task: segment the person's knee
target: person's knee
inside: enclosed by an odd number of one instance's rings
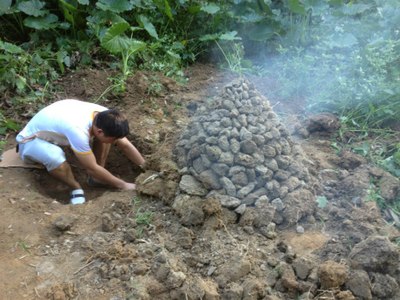
[[[54,161],[46,165],[46,168],[49,173],[55,173],[53,172],[63,173],[67,172],[70,168],[70,167],[67,161],[65,160],[61,162],[58,162]]]
[[[34,140],[25,144],[23,154],[24,159],[27,159],[43,164],[49,172],[57,168],[66,161],[65,152],[58,146],[37,138]]]

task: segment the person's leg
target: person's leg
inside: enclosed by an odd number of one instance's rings
[[[76,181],[71,168],[68,162],[64,161],[60,166],[48,172],[52,175],[52,176],[63,182],[73,189],[81,189],[81,186],[78,181]]]
[[[60,165],[60,166],[50,171],[49,170],[49,174],[68,185],[68,186],[72,188],[72,190],[70,194],[71,200],[70,198],[71,204],[82,204],[86,202],[85,196],[80,184],[79,183],[75,178],[73,174],[72,170],[69,164],[65,161]]]
[[[70,166],[66,160],[65,154],[61,147],[37,138],[33,140],[21,145],[20,150],[20,155],[23,160],[31,160],[43,164],[46,168],[49,174],[68,185],[72,189],[71,194],[71,204],[80,204],[85,202],[84,193],[78,181],[76,181]]]

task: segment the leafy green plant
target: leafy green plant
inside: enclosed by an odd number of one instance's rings
[[[376,202],[380,208],[380,209],[385,210],[386,210],[391,214],[393,214],[392,218],[398,220],[400,216],[400,198],[398,198],[393,201],[389,202],[384,199],[381,195],[380,190],[376,185],[376,182],[372,180],[369,187],[368,191],[368,200]]]
[[[153,213],[149,211],[145,211],[143,212],[141,211],[141,207],[139,207],[141,203],[141,199],[138,197],[134,197],[132,200],[132,204],[133,206],[135,211],[131,212],[134,214],[134,218],[137,225],[136,232],[136,236],[140,238],[143,234],[145,228],[151,225],[152,220],[154,215]],[[135,209],[137,207],[139,208]]]
[[[101,99],[104,95],[110,91],[120,93],[125,91],[125,82],[131,73],[130,68],[129,62],[133,55],[142,50],[145,49],[146,45],[145,43],[135,39],[129,37],[124,34],[126,30],[130,28],[129,24],[125,22],[120,22],[113,25],[104,32],[100,37],[101,45],[111,53],[120,56],[121,60],[119,66],[121,72],[119,76],[113,78],[113,84],[105,90],[99,98],[95,102]]]
[[[385,152],[385,154],[388,153],[390,154],[386,157],[383,157],[382,159],[378,161],[378,164],[392,174],[400,178],[400,143],[398,143],[389,151]]]
[[[52,53],[47,47],[39,48],[32,54],[26,51],[21,47],[0,40],[0,61],[1,65],[0,70],[0,80],[3,84],[3,90],[13,90],[20,94],[24,93],[27,91],[34,91],[36,86],[45,85],[51,80],[54,80],[58,75],[51,62],[56,60],[51,57]]]
[[[382,209],[386,208],[388,204],[386,203],[385,199],[381,196],[380,191],[373,182],[371,182],[367,191],[368,198],[367,199],[368,201],[372,201],[376,202],[381,209]]]
[[[326,197],[324,196],[318,196],[316,199],[319,208],[325,208],[328,203],[328,201]]]
[[[18,241],[17,245],[18,243],[18,245],[21,249],[22,250],[30,254],[31,254],[30,248],[32,247],[30,246],[29,245],[29,244],[23,240],[19,240],[21,241]]]
[[[20,129],[22,127],[13,120],[7,118],[0,112],[0,135],[4,135],[9,131],[16,131]]]
[[[236,73],[241,74],[243,73],[242,61],[244,57],[244,52],[243,45],[240,43],[235,42],[230,45],[230,49],[226,50],[223,49],[223,48],[217,40],[216,43],[222,54],[225,59],[227,66],[229,70]]]
[[[146,226],[150,225],[153,217],[153,213],[151,212],[141,212],[138,210],[135,216],[136,223],[139,225]]]
[[[146,90],[146,93],[151,96],[160,96],[160,94],[164,91],[164,87],[159,81],[159,77],[155,75],[149,77],[149,82],[148,86]]]

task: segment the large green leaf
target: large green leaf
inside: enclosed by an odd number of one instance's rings
[[[102,46],[109,51],[114,54],[120,53],[129,48],[129,38],[123,33],[131,26],[126,22],[122,22],[111,25],[113,26],[107,29],[102,38],[101,41]]]
[[[6,42],[0,41],[0,49],[5,51],[6,52],[14,54],[16,54],[24,52],[24,50],[20,47],[16,45]]]
[[[167,16],[171,21],[173,20],[173,16],[171,8],[169,4],[168,0],[153,0],[152,2],[155,4],[160,11],[161,12]]]
[[[149,35],[157,39],[159,38],[156,30],[154,26],[148,19],[145,15],[140,15],[138,19],[139,20],[139,24],[149,33]]]
[[[257,0],[257,4],[260,11],[269,15],[273,14],[272,13],[271,9],[268,3],[266,2],[268,1],[262,0]]]
[[[11,0],[0,0],[0,15],[6,14],[10,9],[12,2]]]
[[[194,15],[200,12],[201,10],[201,6],[197,4],[193,4],[191,5],[187,8],[187,12],[188,12],[193,15]]]
[[[117,13],[119,13],[130,10],[134,7],[133,6],[130,1],[124,0],[101,0],[96,3],[96,6],[105,11],[111,11]]]
[[[89,0],[78,0],[78,3],[82,5],[89,5],[90,4]]]
[[[288,6],[291,12],[298,14],[305,15],[306,15],[306,11],[304,5],[298,0],[289,0],[288,2]]]
[[[108,29],[101,40],[101,45],[106,49],[112,53],[117,54],[125,52],[133,53],[142,49],[146,47],[146,43],[133,39],[129,38],[123,33],[129,28],[130,28],[129,24],[125,22],[114,24],[114,25]]]
[[[230,31],[232,32],[227,32],[220,35],[219,39],[222,40],[230,41],[237,40],[241,40],[241,38],[237,36],[237,31]]]
[[[219,32],[214,34],[206,34],[200,37],[199,38],[200,41],[205,42],[209,41],[213,41],[217,40],[220,36]]]
[[[217,4],[211,3],[204,5],[201,6],[201,10],[209,14],[216,14],[219,10],[220,12],[220,8]]]
[[[77,12],[77,8],[78,7],[74,6],[66,1],[62,0],[59,0],[60,6],[61,6],[66,20],[73,24],[75,23],[75,19],[74,16]]]
[[[247,32],[249,38],[254,41],[259,41],[261,42],[266,41],[272,38],[275,34],[281,30],[278,23],[269,22],[267,23],[263,22],[261,23],[253,24],[249,29]]]
[[[221,33],[207,34],[200,37],[199,36],[199,40],[204,42],[209,41],[223,40],[226,41],[241,40],[241,38],[237,36],[237,31],[232,31],[230,32]]]
[[[338,6],[343,5],[344,1],[345,0],[329,0],[328,3],[333,6]]]
[[[168,0],[164,0],[164,12],[168,17],[171,20],[173,20],[173,17],[171,8],[169,4]]]
[[[242,23],[256,23],[261,21],[264,20],[265,17],[263,15],[256,13],[252,12],[252,13],[241,15],[239,21]]]
[[[28,1],[20,2],[17,6],[19,10],[30,16],[38,17],[46,15],[48,12],[47,10],[43,10],[41,9],[45,6],[45,2],[44,2],[37,0],[30,0],[32,1]]]
[[[36,17],[38,18],[32,17],[27,17],[24,21],[24,25],[31,28],[39,30],[45,30],[55,28],[58,26],[58,17],[53,14],[49,14],[43,17]]]

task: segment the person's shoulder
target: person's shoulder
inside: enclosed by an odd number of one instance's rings
[[[108,108],[102,105],[95,103],[92,102],[75,99],[68,98],[68,99],[59,100],[50,105],[59,107],[57,108],[64,107],[69,109],[73,109],[80,108],[84,110],[89,109],[87,110],[94,111],[101,111],[108,110]]]
[[[58,100],[52,103],[50,106],[63,106],[80,105],[85,103],[85,102],[81,100],[75,99],[61,99],[63,100]]]

